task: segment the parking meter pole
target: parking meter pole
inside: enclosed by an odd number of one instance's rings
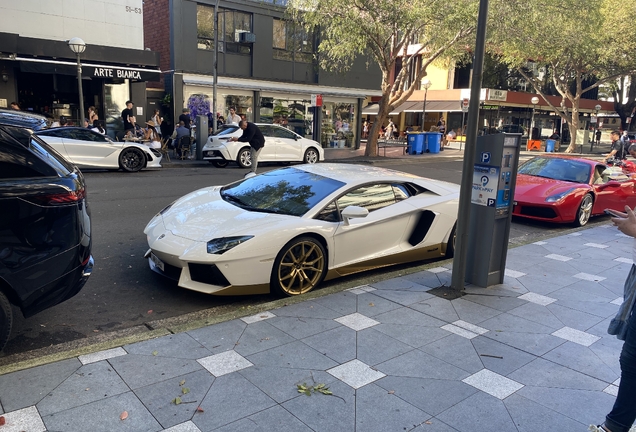
[[[196,140],[196,160],[203,160],[203,156],[202,151],[203,147],[206,143],[208,138],[208,116],[198,115],[196,118],[196,134],[195,132]]]
[[[466,144],[464,156],[462,180],[460,189],[459,206],[457,223],[455,255],[453,263],[451,287],[456,290],[463,290],[465,282],[467,249],[471,206],[471,196],[473,176],[473,165],[478,129],[481,86],[483,75],[483,69],[488,11],[488,0],[480,0],[476,37],[475,57],[473,62],[473,66],[470,101],[467,124]]]

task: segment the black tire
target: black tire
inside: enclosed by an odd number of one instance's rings
[[[224,160],[223,161],[217,160],[212,160],[210,161],[209,161],[212,165],[218,168],[223,168],[227,166],[228,165],[228,161]]]
[[[318,152],[315,148],[311,147],[313,148],[308,148],[305,153],[303,158],[303,162],[307,164],[313,164],[319,162],[319,154]]]
[[[286,244],[279,253],[274,263],[270,283],[273,293],[282,296],[293,296],[303,294],[310,291],[320,284],[326,275],[327,263],[327,256],[323,245],[313,237],[299,237]]]
[[[122,170],[128,172],[137,172],[141,170],[146,164],[146,159],[145,155],[143,151],[137,148],[133,147],[129,147],[122,150],[119,157],[119,164]]]
[[[448,244],[447,242],[445,257],[448,258],[453,258],[456,244],[456,224],[455,224],[450,234]]]
[[[249,168],[252,166],[251,153],[250,147],[244,147],[238,152],[237,159],[237,164],[242,168]]]
[[[8,340],[11,332],[13,319],[11,305],[8,300],[6,296],[0,291],[0,350],[1,352]]]
[[[593,196],[590,194],[586,194],[582,199],[578,209],[574,223],[575,227],[581,227],[587,224],[591,216],[593,204]]]

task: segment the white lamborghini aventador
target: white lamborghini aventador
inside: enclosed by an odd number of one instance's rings
[[[284,295],[297,295],[310,291],[324,280],[373,268],[443,256],[453,256],[460,186],[386,169],[360,165],[324,163],[281,168],[223,186],[212,186],[195,191],[177,200],[159,212],[144,229],[150,248],[146,254],[152,270],[178,281],[180,287],[216,295],[233,295],[267,293],[271,290]]]

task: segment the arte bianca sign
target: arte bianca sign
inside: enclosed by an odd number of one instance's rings
[[[89,65],[82,65],[83,72],[82,75],[93,78],[116,79],[127,79],[143,81],[159,80],[160,71],[151,69],[145,70],[135,69],[131,69],[113,66]]]
[[[93,73],[92,77],[109,78],[134,79],[141,80],[141,73],[140,71],[120,69],[110,68],[99,68],[95,67]]]

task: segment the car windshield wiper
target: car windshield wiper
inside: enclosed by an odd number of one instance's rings
[[[244,202],[239,198],[233,195],[227,194],[222,194],[222,196],[225,201],[233,203],[240,207],[244,209],[251,210],[254,208]]]

